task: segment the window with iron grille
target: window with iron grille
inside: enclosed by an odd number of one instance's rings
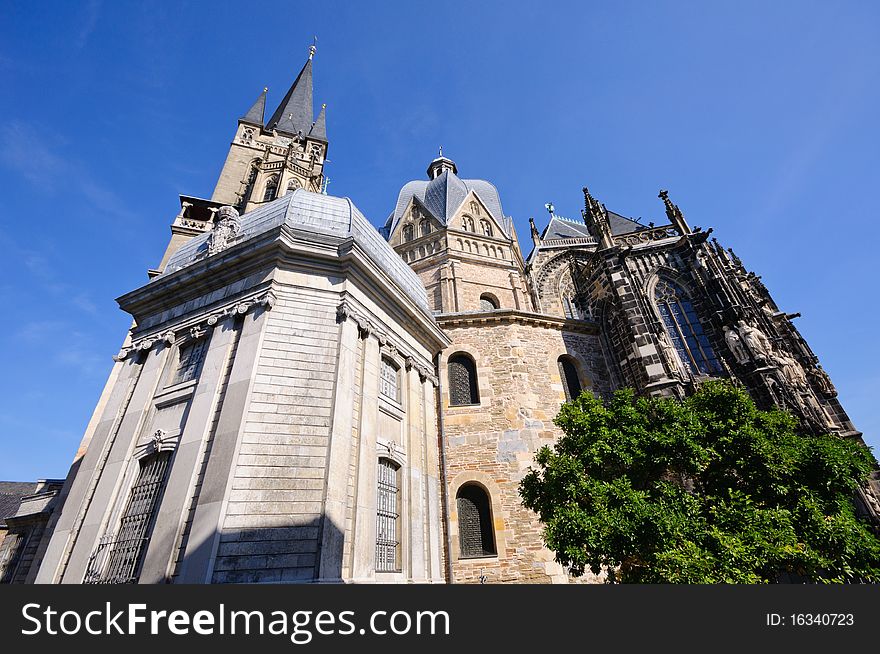
[[[389,360],[383,357],[381,360],[380,383],[380,394],[395,401],[399,401],[399,386],[398,382],[399,376],[399,370],[397,366]]]
[[[496,555],[496,551],[493,526],[491,520],[490,500],[487,492],[481,487],[474,484],[468,484],[460,488],[457,494],[457,505],[460,551],[460,558],[476,558]]]
[[[400,571],[399,524],[399,485],[398,480],[399,466],[389,459],[380,458],[378,463],[377,522],[376,555],[376,572],[395,572]]]
[[[136,583],[140,572],[141,560],[146,548],[165,481],[170,455],[169,451],[154,454],[142,460],[138,474],[129,494],[128,502],[122,515],[117,532],[102,538],[88,565],[84,583],[100,583],[113,584]]]
[[[655,288],[654,297],[659,313],[672,343],[680,358],[694,374],[710,374],[722,372],[722,368],[718,362],[713,350],[690,300],[681,288],[667,280],[660,280]]]
[[[451,405],[479,404],[476,368],[474,361],[468,356],[464,354],[455,354],[448,359],[448,369],[450,401]]]
[[[578,397],[582,390],[576,366],[570,357],[563,355],[558,358],[558,365],[561,381],[562,379],[566,401],[570,401]]]
[[[277,196],[278,182],[278,178],[273,176],[267,183],[264,193],[263,201],[266,202],[274,200]]]
[[[208,338],[203,338],[189,343],[180,348],[178,360],[178,364],[172,379],[171,384],[176,384],[181,383],[195,379],[199,372],[207,347]]]

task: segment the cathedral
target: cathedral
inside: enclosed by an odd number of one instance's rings
[[[665,190],[658,194],[665,220],[646,224],[611,211],[585,187],[583,215],[573,219],[550,213],[542,229],[531,219],[527,255],[493,183],[460,175],[456,162],[441,154],[428,164],[425,178],[404,183],[379,229],[347,198],[328,195],[324,169],[329,145],[325,109],[313,113],[313,47],[303,69],[268,118],[266,89],[239,120],[211,199],[182,195],[168,246],[148,282],[117,299],[133,320],[51,515],[21,580],[40,583],[557,583],[602,581],[589,575],[574,580],[543,545],[539,520],[522,505],[517,488],[538,449],[561,436],[552,421],[563,402],[585,391],[604,397],[625,386],[645,395],[685,397],[707,379],[728,378],[743,386],[763,408],[785,407],[808,429],[862,442],[827,375],[786,311],[776,305],[760,279],[706,230],[691,226]],[[876,477],[858,496],[859,511],[876,522],[880,516]],[[2,559],[14,565],[18,554],[10,549]]]

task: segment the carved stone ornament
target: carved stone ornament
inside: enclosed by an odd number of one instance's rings
[[[772,346],[767,336],[760,330],[750,325],[744,321],[737,322],[737,330],[740,337],[750,351],[755,359],[760,361],[764,361],[768,360],[772,352]]]
[[[665,359],[669,365],[674,374],[680,374],[682,368],[680,359],[675,349],[672,345],[665,331],[661,329],[658,333],[658,343]]]
[[[227,205],[219,208],[217,212],[212,230],[207,241],[209,256],[218,253],[226,249],[234,240],[241,228],[241,221],[238,211],[232,206]]]
[[[836,397],[838,393],[826,372],[824,370],[821,365],[817,365],[816,368],[809,369],[807,374],[814,384],[825,397]]]
[[[725,341],[738,364],[746,364],[750,359],[748,352],[743,344],[742,339],[736,330],[732,329],[728,326],[723,327]]]

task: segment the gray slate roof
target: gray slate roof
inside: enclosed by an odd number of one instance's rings
[[[582,238],[591,236],[584,222],[553,215],[542,236],[544,240],[568,238]],[[632,232],[648,227],[633,220],[625,217],[612,211],[608,210],[609,220],[613,236]]]
[[[304,136],[308,134],[312,126],[313,120],[313,104],[312,61],[310,57],[280,104],[267,123],[266,128],[270,130],[276,129],[280,132],[293,135],[300,131]]]
[[[7,518],[15,515],[21,503],[21,498],[34,493],[38,487],[38,483],[34,482],[16,482],[0,481],[0,526],[5,526]]]
[[[401,190],[394,210],[387,220],[382,230],[387,239],[393,231],[413,196],[443,225],[447,225],[470,191],[474,191],[507,236],[511,234],[510,219],[504,216],[498,191],[489,181],[475,179],[462,179],[450,170],[446,170],[433,180],[416,180],[406,183]]]
[[[308,136],[324,141],[327,141],[326,130],[326,107],[323,105],[315,122],[312,126]]]
[[[261,126],[263,125],[267,92],[266,88],[263,90],[249,110],[239,120]]]
[[[315,193],[300,188],[241,216],[241,230],[231,248],[282,225],[295,229],[307,231],[313,234],[344,238],[351,237],[356,241],[378,267],[418,306],[429,314],[426,290],[418,277],[349,199]],[[207,242],[210,232],[193,238],[178,249],[170,258],[163,273],[153,279],[160,279],[204,258],[207,250]]]

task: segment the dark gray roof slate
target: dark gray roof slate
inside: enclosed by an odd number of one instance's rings
[[[504,216],[497,188],[488,181],[476,179],[462,179],[450,170],[446,170],[433,180],[416,180],[408,182],[401,188],[395,208],[380,231],[388,239],[413,197],[417,198],[424,207],[443,225],[447,225],[470,191],[476,194],[508,237],[511,233],[510,220]]]
[[[316,120],[312,126],[308,136],[312,138],[327,142],[326,127],[326,105],[323,105]]]
[[[246,122],[261,126],[263,125],[267,92],[267,88],[264,88],[263,90],[249,110],[240,118],[240,120]]]
[[[35,482],[16,482],[0,481],[0,526],[5,526],[6,518],[14,516],[18,509],[21,503],[21,498],[34,493],[39,485]]]
[[[280,132],[293,135],[299,132],[307,136],[313,122],[313,95],[312,72],[312,60],[310,57],[266,125],[269,130],[275,129]]]

